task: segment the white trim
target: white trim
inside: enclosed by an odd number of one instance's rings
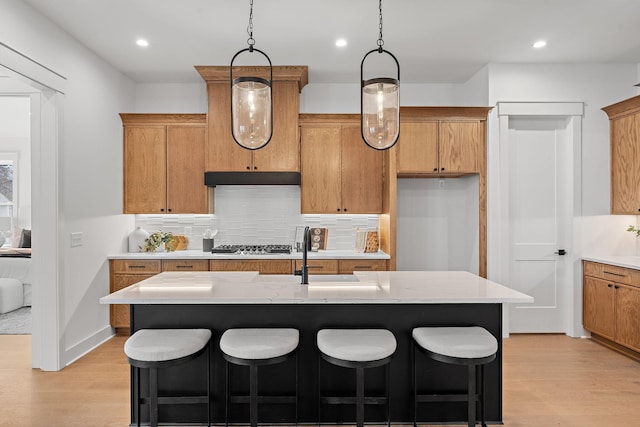
[[[581,256],[580,249],[581,234],[579,226],[580,222],[582,197],[582,170],[581,166],[582,120],[584,113],[584,102],[532,102],[498,102],[497,106],[499,123],[499,192],[500,196],[498,217],[496,221],[498,225],[498,256],[496,261],[499,283],[507,283],[508,275],[509,230],[510,226],[508,206],[509,201],[508,192],[508,130],[510,117],[565,117],[570,121],[569,126],[572,132],[572,154],[571,189],[573,196],[569,214],[573,221],[568,231],[569,244],[567,246],[570,268],[568,285],[571,286],[566,307],[566,334],[575,337],[583,336],[581,307],[582,301],[581,269],[580,262]],[[508,338],[509,332],[508,308],[503,307],[503,336]]]
[[[68,348],[65,355],[66,359],[68,359],[65,366],[68,366],[115,336],[114,330],[111,326],[107,326],[76,344]]]
[[[0,41],[0,64],[8,70],[39,85],[41,89],[46,88],[65,94],[66,83],[67,79],[61,75],[5,44]]]
[[[584,116],[584,103],[580,102],[498,102],[498,116],[568,116]]]

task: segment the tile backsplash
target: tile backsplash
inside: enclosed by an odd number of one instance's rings
[[[202,249],[202,236],[206,229],[217,229],[218,233],[215,239],[215,245],[228,244],[293,244],[296,226],[324,227],[328,229],[327,249],[336,250],[354,250],[356,230],[378,230],[379,214],[363,215],[300,214],[300,186],[217,186],[214,191],[215,195],[215,215],[136,215],[136,225],[150,232],[161,230],[178,234],[186,234],[189,238],[189,249]]]

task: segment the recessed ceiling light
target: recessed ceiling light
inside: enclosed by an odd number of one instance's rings
[[[143,39],[138,39],[136,42],[136,43],[138,46],[145,47],[149,46],[149,44],[147,40]]]
[[[536,41],[533,45],[533,47],[537,49],[545,47],[547,44],[547,42],[543,40],[538,40],[540,41]]]
[[[344,39],[338,39],[337,41],[336,39],[335,45],[338,47],[343,47],[347,45],[347,41]]]

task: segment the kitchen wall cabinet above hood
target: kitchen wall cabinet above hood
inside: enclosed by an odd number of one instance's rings
[[[252,171],[250,172],[205,172],[205,185],[212,187],[219,185],[300,185],[300,172],[264,172]]]

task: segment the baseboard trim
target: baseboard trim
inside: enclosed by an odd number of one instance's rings
[[[116,335],[115,332],[109,325],[100,330],[78,343],[66,349],[65,354],[65,358],[67,361],[64,365],[65,367],[70,365]]]
[[[637,361],[640,361],[640,353],[628,348],[623,346],[608,339],[598,335],[592,332],[591,337],[592,341],[616,351],[628,357]]]

